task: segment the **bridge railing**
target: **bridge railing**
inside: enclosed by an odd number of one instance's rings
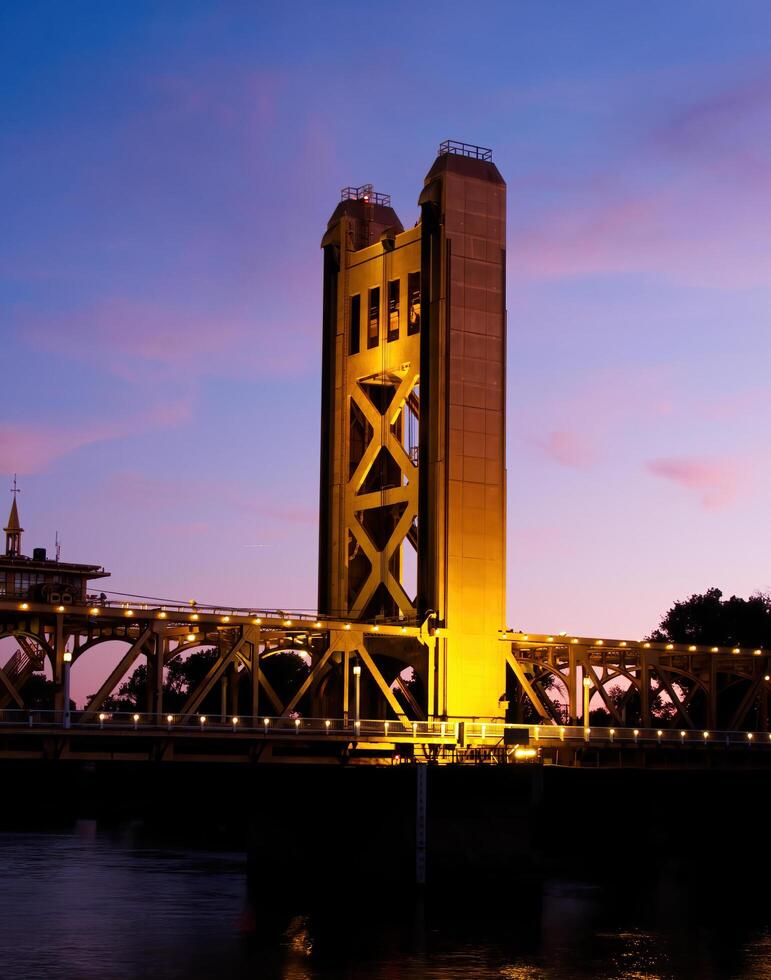
[[[519,725],[501,722],[463,719],[442,721],[412,721],[373,719],[257,716],[185,715],[172,712],[156,713],[106,710],[89,716],[83,711],[72,711],[67,715],[60,711],[44,710],[0,709],[0,728],[69,729],[83,732],[103,730],[126,733],[143,731],[156,734],[160,731],[191,735],[209,733],[218,735],[237,734],[275,738],[344,738],[354,741],[380,741],[397,743],[424,742],[448,746],[464,745],[511,746],[526,744],[537,749],[557,748],[561,745],[628,748],[681,747],[728,747],[740,745],[771,749],[771,733],[756,731],[694,730],[666,728],[621,728],[542,725]]]

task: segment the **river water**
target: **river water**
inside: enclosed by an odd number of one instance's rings
[[[557,879],[523,887],[507,881],[481,892],[464,888],[418,902],[408,892],[377,900],[377,869],[354,869],[356,883],[328,904],[306,902],[301,888],[294,889],[293,907],[281,910],[269,885],[256,889],[259,908],[247,900],[244,856],[146,845],[126,831],[105,833],[84,822],[71,833],[0,834],[0,976],[5,980],[136,980],[232,980],[268,978],[291,980],[402,980],[488,978],[499,980],[633,980],[675,978],[766,980],[771,977],[771,921],[767,903],[728,883],[684,887],[679,872],[665,870],[640,886],[635,874],[646,878],[646,862],[638,863],[621,846],[614,856],[625,882],[622,890]],[[255,924],[270,920],[272,929],[255,933]],[[767,892],[766,882],[758,882],[758,895]]]

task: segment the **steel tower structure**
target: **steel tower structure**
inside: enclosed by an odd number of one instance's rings
[[[497,647],[499,631],[505,627],[505,370],[506,336],[505,281],[506,186],[487,149],[447,140],[427,174],[419,200],[421,220],[405,232],[386,195],[375,193],[371,185],[345,189],[322,241],[324,255],[323,358],[320,505],[319,612],[358,620],[430,624],[423,644],[405,643],[402,659],[417,671],[428,717],[496,716],[506,680]]]

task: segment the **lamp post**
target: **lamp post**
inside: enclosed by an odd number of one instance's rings
[[[590,695],[591,681],[589,677],[583,677],[583,684],[584,697],[583,702],[583,721],[585,732],[589,727],[590,720],[589,717],[589,711]]]
[[[354,685],[355,690],[354,695],[354,718],[355,726],[358,728],[360,720],[360,688],[361,666],[359,662],[355,661],[353,665]]]
[[[63,713],[62,722],[63,728],[69,729],[71,725],[70,690],[70,672],[72,660],[72,653],[66,650],[63,655],[63,669],[62,673],[63,689]]]

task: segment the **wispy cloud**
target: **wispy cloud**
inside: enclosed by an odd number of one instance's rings
[[[274,328],[245,311],[202,314],[170,304],[149,304],[126,299],[117,299],[97,304],[75,313],[52,315],[19,311],[16,319],[23,339],[29,344],[47,352],[93,363],[128,381],[147,383],[172,377],[193,380],[205,375],[234,376],[285,370],[302,358],[308,347],[306,336],[279,326]],[[275,333],[281,333],[282,344],[275,344]]]
[[[634,273],[654,275],[671,282],[730,289],[771,283],[767,257],[771,247],[771,166],[771,77],[764,71],[753,79],[726,83],[722,90],[681,103],[656,120],[649,120],[611,156],[613,169],[597,167],[571,188],[564,178],[554,178],[554,204],[533,213],[527,223],[513,229],[512,266],[513,274],[542,279]]]
[[[532,439],[533,444],[540,449],[547,458],[563,466],[575,468],[581,468],[591,465],[597,458],[597,448],[586,434],[570,429],[556,429],[546,433],[543,437]]]
[[[696,494],[702,506],[706,509],[717,509],[727,506],[735,500],[746,481],[748,476],[746,465],[742,466],[735,460],[720,458],[669,457],[647,461],[646,469],[653,475],[672,482],[679,486]]]
[[[158,403],[149,409],[121,417],[99,421],[47,426],[18,423],[0,423],[0,471],[28,474],[44,472],[57,460],[85,446],[132,436],[142,435],[154,430],[174,427],[188,421],[192,415],[192,403],[186,399]]]

